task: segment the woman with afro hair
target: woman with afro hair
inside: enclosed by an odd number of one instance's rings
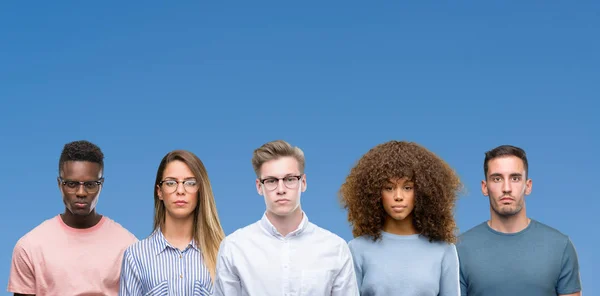
[[[456,236],[456,226],[453,215],[456,200],[461,187],[460,179],[451,167],[443,160],[425,148],[415,143],[400,141],[391,141],[376,146],[366,153],[351,170],[339,192],[342,204],[348,211],[348,220],[352,226],[354,239],[349,242],[361,296],[375,296],[404,295],[437,296],[460,295],[459,274],[459,264],[455,246]]]

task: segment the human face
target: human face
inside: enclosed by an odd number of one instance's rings
[[[256,187],[259,194],[263,196],[266,204],[267,212],[280,217],[289,216],[301,210],[300,201],[302,192],[306,191],[306,175],[300,173],[298,161],[293,157],[280,157],[280,158],[268,161],[262,164],[260,171],[260,177],[256,181]],[[277,187],[273,189],[262,183],[265,182],[277,182]],[[298,181],[293,180],[296,176],[300,177]]]
[[[488,168],[486,180],[482,181],[482,193],[486,196],[488,196],[492,213],[502,217],[509,217],[520,213],[525,206],[525,195],[529,195],[532,187],[532,183],[531,179],[526,179],[527,172],[525,171],[523,161],[519,158],[515,156],[506,156],[492,159],[488,163]]]
[[[198,203],[198,196],[199,184],[194,175],[187,165],[183,161],[175,160],[168,163],[163,171],[162,184],[157,185],[157,194],[159,199],[163,201],[166,211],[166,216],[177,219],[184,219],[192,217]]]
[[[414,183],[406,178],[396,178],[391,180],[386,184],[384,186],[382,190],[382,202],[384,209],[388,216],[388,218],[398,221],[405,220],[407,217],[412,219],[412,213],[414,209]]]
[[[69,212],[76,216],[86,216],[95,213],[95,208],[103,185],[98,186],[97,190],[90,190],[86,189],[86,185],[79,184],[79,182],[102,182],[102,169],[100,164],[87,161],[68,161],[63,163],[59,178],[57,178],[59,190],[61,191],[63,198],[63,202]],[[74,181],[76,188],[69,188],[70,183],[72,187]]]

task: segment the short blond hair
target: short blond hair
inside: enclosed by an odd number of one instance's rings
[[[262,165],[266,162],[284,157],[293,157],[297,160],[299,169],[301,174],[304,174],[305,163],[305,159],[303,151],[299,148],[291,145],[287,142],[283,140],[276,140],[264,144],[260,147],[254,150],[252,160],[252,164],[256,174],[260,179],[260,172]]]

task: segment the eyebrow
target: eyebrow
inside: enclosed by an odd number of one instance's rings
[[[512,173],[508,175],[511,177],[513,177],[517,176],[521,177],[524,175],[520,173]],[[493,173],[488,176],[490,177],[502,177],[502,174],[498,173]]]
[[[297,176],[302,174],[289,173],[285,175],[281,178],[283,178],[291,176]],[[272,179],[276,179],[279,177],[271,176],[266,176],[262,179],[269,179],[274,178]]]
[[[167,179],[177,180],[177,178],[168,176],[163,178],[166,180]],[[184,180],[186,180],[197,179],[194,177],[188,177],[184,178]]]

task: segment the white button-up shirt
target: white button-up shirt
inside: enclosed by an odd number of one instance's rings
[[[284,237],[278,232],[265,215],[257,222],[236,231],[222,241],[219,251],[216,274],[215,296],[355,296],[359,295],[352,258],[346,242],[338,236],[309,222],[307,217],[303,212],[303,218],[298,228]]]

